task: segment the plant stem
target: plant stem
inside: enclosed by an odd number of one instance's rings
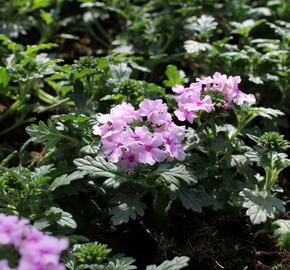
[[[20,100],[16,100],[5,112],[0,115],[0,123],[4,120],[12,113],[21,105],[21,101]]]

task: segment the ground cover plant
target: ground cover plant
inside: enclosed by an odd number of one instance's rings
[[[212,0],[204,1],[128,0],[124,1],[66,0],[0,0],[0,270],[88,270],[128,270],[132,269],[161,270],[194,269],[198,270],[231,269],[281,270],[290,269],[289,170],[289,80],[290,4],[288,0],[258,1],[239,0],[225,1]]]

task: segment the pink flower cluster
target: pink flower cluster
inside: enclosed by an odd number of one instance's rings
[[[65,267],[59,263],[59,257],[62,251],[64,251],[68,246],[68,241],[64,239],[58,239],[51,236],[45,235],[34,227],[28,227],[28,221],[24,219],[20,219],[15,216],[8,216],[0,213],[0,249],[7,246],[10,246],[17,250],[20,256],[19,262],[17,268],[10,268],[7,260],[0,260],[0,270],[65,270]]]
[[[167,105],[160,99],[154,100],[145,99],[139,105],[138,111],[129,103],[123,103],[112,108],[109,114],[99,116],[97,120],[100,124],[93,127],[93,134],[101,136],[102,149],[101,150],[104,155],[110,162],[117,163],[126,170],[131,170],[140,163],[152,165],[158,162],[162,162],[166,159],[171,158],[182,160],[186,157],[181,144],[185,134],[185,128],[176,125],[172,122],[172,118],[168,111]]]
[[[176,98],[178,104],[178,108],[175,112],[175,114],[180,121],[184,121],[186,120],[192,123],[194,118],[196,118],[199,111],[205,111],[209,113],[215,109],[215,105],[211,98],[210,94],[219,93],[223,98],[223,104],[224,108],[229,108],[233,104],[241,105],[246,103],[251,104],[255,104],[255,97],[249,93],[249,95],[244,93],[239,89],[238,85],[241,81],[241,78],[238,76],[233,77],[229,76],[216,72],[212,77],[208,77],[201,79],[197,79],[196,83],[191,83],[189,87],[184,87],[181,85],[176,85],[172,90],[178,94]]]

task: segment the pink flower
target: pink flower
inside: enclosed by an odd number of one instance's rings
[[[100,127],[96,125],[93,128],[93,134],[101,136],[104,138],[106,138],[119,133],[123,130],[124,124],[120,122],[115,122],[111,123],[105,123],[101,126]]]
[[[0,270],[12,270],[8,265],[8,261],[6,260],[0,260]]]
[[[128,149],[128,151],[124,152],[120,161],[120,163],[119,161],[121,167],[128,171],[130,171],[134,168],[140,163],[139,158],[139,154],[141,150],[140,145],[136,144],[131,144]]]
[[[183,104],[179,104],[179,109],[174,112],[174,113],[178,119],[178,120],[182,121],[186,121],[186,120],[190,122],[191,123],[193,123],[193,119],[197,117],[197,112],[193,111],[188,111]]]
[[[129,145],[130,139],[128,136],[126,131],[124,131],[117,134],[115,134],[109,137],[110,138],[106,137],[102,138],[102,151],[108,158],[111,162],[115,163],[119,161],[123,153],[123,152],[127,151],[127,146]]]
[[[178,127],[172,122],[172,118],[168,111],[167,105],[161,99],[155,100],[144,99],[139,105],[139,109],[137,112],[132,105],[127,103],[123,103],[111,109],[109,114],[99,116],[98,120],[100,124],[93,127],[93,133],[101,137],[101,141],[102,145],[101,150],[102,154],[111,162],[116,163],[129,172],[139,164],[147,164],[152,165],[158,162],[162,162],[168,158],[176,158],[180,160],[183,158],[184,154],[181,143],[184,137],[184,129],[180,128],[178,132]],[[177,137],[175,139],[171,138],[172,142],[166,144],[162,134],[170,134]],[[122,112],[126,107],[130,112]],[[173,132],[173,127],[176,127],[176,133]],[[206,107],[206,103],[202,103],[202,107]],[[122,115],[116,114],[117,111],[124,114]],[[177,136],[178,133],[182,133],[182,136]],[[190,99],[193,94],[189,93]],[[119,108],[122,104],[122,109]]]
[[[110,110],[110,114],[107,114],[101,115],[96,119],[102,124],[110,122],[110,123],[114,123],[118,122],[128,124],[132,123],[133,121],[140,120],[140,115],[138,111],[134,109],[134,108],[131,104],[124,102],[114,107]]]
[[[20,257],[18,266],[12,270],[63,270],[65,269],[63,265],[59,263],[59,257],[62,252],[63,251],[68,248],[68,241],[64,239],[58,239],[51,236],[44,235],[43,233],[32,227],[33,228],[28,227],[28,221],[14,216],[7,216],[3,214],[0,214],[0,233],[1,231],[0,240],[1,240],[0,245],[11,245],[18,250]],[[7,260],[0,260],[0,270],[11,270],[8,265]]]
[[[153,125],[158,126],[162,126],[162,125],[170,123],[172,121],[171,116],[167,111],[168,110],[167,105],[163,103],[163,101],[159,99],[155,100],[144,99],[140,104],[139,107],[140,116],[147,117],[148,119]]]
[[[184,127],[180,127],[174,124],[170,127],[171,128],[162,133],[162,139],[163,137],[166,152],[170,155],[171,158],[176,158],[176,159],[181,161],[185,159],[185,153],[182,146],[181,142],[184,138],[185,134],[185,129]]]
[[[201,97],[201,93],[199,88],[190,88],[193,90],[190,92],[185,92],[176,98],[176,99],[178,103],[178,110],[175,111],[175,114],[180,121],[184,121],[186,120],[192,123],[194,118],[196,118],[199,111],[205,111],[209,113],[210,112],[214,110],[214,106],[213,106],[211,98],[209,96],[205,96],[202,100]]]
[[[255,103],[255,97],[252,95],[248,95],[244,93],[239,89],[238,85],[241,81],[241,78],[238,76],[233,76],[227,77],[227,75],[217,72],[211,77],[201,78],[203,79],[198,78],[196,83],[191,83],[189,87],[185,89],[182,85],[177,85],[171,89],[177,93],[176,100],[178,104],[178,108],[175,112],[175,114],[180,121],[184,121],[186,120],[192,123],[194,118],[197,117],[198,112],[202,110],[208,112],[212,112],[214,109],[214,105],[210,96],[210,92],[219,92],[223,97],[223,102],[224,108],[228,108],[234,103],[238,105],[246,104],[251,105]],[[202,95],[204,98],[202,99]]]
[[[26,233],[26,226],[28,223],[28,221],[23,219],[24,220],[20,220],[15,216],[6,216],[2,214],[0,214],[0,245],[5,245],[13,243],[13,244],[17,246],[21,244],[22,238]]]
[[[168,154],[164,151],[159,148],[159,147],[163,145],[163,141],[162,137],[158,134],[154,134],[152,137],[146,136],[146,137],[143,142],[142,149],[139,154],[139,161],[142,163],[146,164],[153,165],[157,162],[161,162],[165,160],[168,156]]]

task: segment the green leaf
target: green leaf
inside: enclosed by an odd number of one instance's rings
[[[116,85],[122,81],[126,80],[130,78],[130,73],[131,75],[132,69],[125,63],[119,63],[115,64],[111,64],[110,67],[112,73],[112,77],[109,81],[110,84],[115,85]]]
[[[136,260],[130,257],[123,257],[119,255],[116,255],[111,258],[107,260],[109,260],[108,264],[104,265],[99,265],[95,267],[92,268],[92,270],[133,270],[138,268],[134,265],[133,264],[135,261]]]
[[[5,90],[8,85],[10,80],[8,72],[6,68],[2,67],[0,67],[0,94],[1,92],[1,91]],[[4,91],[4,95],[6,92],[7,91]]]
[[[206,15],[202,15],[201,17],[196,20],[197,21],[193,23],[192,26],[194,30],[200,32],[200,33],[209,32],[215,30],[218,24],[216,22],[214,17]]]
[[[183,78],[180,75],[180,73],[176,66],[172,65],[168,65],[166,69],[165,73],[168,79],[163,82],[166,87],[172,87],[178,84],[183,84],[184,82]]]
[[[213,47],[211,45],[207,43],[203,43],[193,40],[187,40],[184,45],[184,47],[187,53],[192,54],[194,54],[205,51],[209,50]]]
[[[272,223],[272,227],[274,228],[274,237],[278,238],[279,237],[285,234],[290,233],[290,220],[286,220],[278,219]]]
[[[63,134],[56,128],[51,120],[48,120],[46,125],[43,121],[40,121],[38,125],[34,124],[31,125],[26,128],[26,132],[30,135],[32,141],[38,143],[48,142],[47,143],[46,148],[51,148],[53,147],[63,139]]]
[[[266,222],[267,218],[273,219],[276,212],[284,212],[285,208],[282,201],[268,193],[267,191],[256,191],[244,188],[240,193],[240,195],[244,200],[243,207],[248,208],[246,215],[250,217],[251,222],[254,224],[258,224]]]
[[[89,174],[85,171],[76,171],[70,174],[65,174],[61,176],[56,178],[52,183],[49,188],[50,191],[54,191],[56,189],[61,186],[68,185],[73,181],[81,179],[87,174]]]
[[[34,182],[34,184],[39,184],[47,181],[50,180],[51,176],[50,178],[49,173],[50,173],[55,170],[54,166],[51,164],[49,165],[45,165],[35,168],[34,172],[32,172],[31,177]]]
[[[46,12],[42,10],[40,14],[41,17],[46,24],[47,25],[49,25],[53,23],[54,22],[53,18],[50,13]]]
[[[44,230],[46,228],[50,227],[51,224],[50,223],[47,219],[39,219],[41,220],[36,220],[33,225],[35,227],[39,230]]]
[[[123,223],[126,223],[131,219],[135,220],[136,219],[138,215],[143,217],[144,213],[144,209],[146,209],[146,205],[141,202],[139,198],[133,195],[128,195],[121,193],[119,193],[115,195],[111,201],[113,204],[117,204],[110,210],[110,214],[112,215],[112,221],[114,225],[119,225]]]
[[[46,211],[45,215],[48,216],[49,220],[57,223],[59,226],[72,229],[75,229],[77,226],[76,222],[73,219],[71,214],[62,210],[62,209],[55,207],[51,207],[50,209]]]
[[[251,31],[265,21],[266,20],[258,20],[248,19],[250,20],[246,20],[241,23],[239,22],[233,22],[230,24],[236,28],[233,31],[233,33],[239,34],[243,36],[248,36]]]
[[[26,51],[27,54],[35,54],[39,52],[40,51],[45,50],[49,50],[53,48],[58,47],[58,45],[53,43],[44,43],[46,44],[32,45],[28,45]]]
[[[184,256],[180,256],[182,257],[176,257],[172,260],[171,261],[167,260],[163,262],[163,263],[158,266],[154,265],[147,266],[146,269],[147,270],[178,270],[183,268],[187,266],[188,266],[188,264],[189,258]]]
[[[277,117],[285,115],[284,114],[282,111],[275,109],[260,107],[254,107],[250,108],[251,111],[254,115],[259,116],[270,119],[273,119],[273,117]]]
[[[115,165],[106,161],[104,158],[98,157],[93,158],[89,156],[85,156],[84,158],[81,158],[74,160],[74,164],[77,166],[78,170],[87,172],[90,177],[97,178],[102,177],[107,178],[103,184],[103,185],[107,187],[116,188],[120,186],[120,184],[124,183],[124,182],[128,181],[128,176],[123,172]]]
[[[52,148],[57,145],[60,141],[68,142],[72,145],[74,146],[78,146],[80,141],[76,138],[71,136],[72,135],[67,135],[62,131],[58,130],[54,123],[49,119],[46,124],[42,121],[40,121],[38,125],[34,124],[31,125],[26,128],[26,132],[30,135],[31,139],[31,141],[38,143],[40,143],[47,142],[45,147],[48,148],[46,149]]]
[[[179,166],[169,169],[161,167],[155,173],[160,174],[161,180],[162,178],[171,191],[173,191],[178,190],[180,185],[180,180],[189,185],[197,183],[197,178],[183,165],[179,165]]]
[[[198,197],[195,191],[191,188],[184,186],[183,185],[180,189],[173,194],[173,198],[176,197],[174,198],[178,197],[180,200],[183,206],[188,210],[192,210],[192,211],[201,213],[202,211],[202,202]]]
[[[277,242],[277,246],[281,247],[279,248],[285,250],[290,251],[290,220],[286,220],[278,219],[272,223],[272,227],[274,230],[274,237],[276,238]]]

